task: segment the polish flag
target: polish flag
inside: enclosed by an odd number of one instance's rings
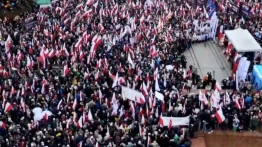
[[[115,77],[109,70],[109,76],[113,81],[115,78]]]
[[[14,95],[14,94],[16,91],[12,85],[12,87],[10,93],[11,96]]]
[[[147,87],[145,83],[143,81],[142,88],[142,92],[144,95],[145,96],[149,95],[148,94]]]
[[[72,119],[70,118],[69,118],[66,123],[66,129],[69,129],[69,127],[72,123]]]
[[[126,82],[125,78],[123,77],[119,77],[118,80],[119,85],[121,85]]]
[[[85,56],[82,50],[80,52],[79,59],[81,62],[84,57]]]
[[[41,89],[41,93],[44,94],[45,94],[45,85],[47,84],[43,84]]]
[[[237,109],[241,110],[241,107],[238,100],[240,99],[238,97],[235,102],[235,107],[236,105]]]
[[[228,44],[226,52],[227,55],[231,55],[231,52],[233,48],[233,44],[230,42],[228,42]]]
[[[44,50],[42,49],[38,58],[39,62],[43,65],[44,69],[46,66],[46,58],[45,57]]]
[[[158,78],[156,76],[155,85],[155,89],[156,91],[160,91],[160,88],[158,82]]]
[[[2,121],[0,121],[0,128],[5,129],[6,129],[6,123],[5,123]]]
[[[90,75],[89,71],[85,71],[84,75],[84,79],[88,80],[88,79]]]
[[[67,77],[66,76],[70,73],[68,72],[70,71],[67,65],[64,66],[63,76]]]
[[[97,81],[100,75],[100,71],[98,70],[95,75],[95,81]]]
[[[185,80],[187,77],[185,69],[183,69],[183,79]]]
[[[205,8],[206,7],[203,7],[204,13],[206,17],[206,19],[209,19],[209,16]]]
[[[219,124],[223,122],[225,120],[225,116],[223,114],[221,107],[220,108],[216,113],[215,116]]]
[[[33,64],[32,65],[33,62],[31,60],[29,56],[27,56],[27,65],[26,65],[30,70],[32,68]]]
[[[110,106],[110,102],[106,97],[105,102],[108,109]]]
[[[88,121],[92,121],[93,119],[92,113],[91,112],[89,108],[88,117]]]
[[[223,37],[223,25],[221,25],[218,32],[218,41],[220,45],[222,43],[220,43]]]
[[[65,42],[62,48],[62,50],[63,52],[66,57],[69,57],[69,53],[67,49],[66,50]]]
[[[146,21],[145,20],[144,14],[140,19],[140,24],[142,24]]]
[[[35,127],[33,122],[32,124],[28,124],[28,128],[29,130],[33,130]]]
[[[93,5],[94,1],[95,0],[88,0],[86,4],[86,5],[91,6]]]
[[[73,122],[77,123],[78,119],[77,121],[78,118],[76,112],[73,112]]]
[[[61,99],[58,104],[57,106],[57,110],[59,110],[62,104],[62,99]]]
[[[54,57],[56,53],[54,49],[52,48],[53,49],[49,52],[48,57],[50,58]]]
[[[26,106],[22,97],[20,100],[20,106],[24,113],[26,110]]]
[[[100,147],[100,145],[98,143],[97,141],[95,147]]]
[[[142,128],[139,124],[139,135],[142,136],[144,135],[144,128]]]
[[[219,83],[220,82],[216,82],[215,87],[216,90],[217,88],[218,92],[221,92],[222,89]]]
[[[44,35],[46,36],[50,36],[50,31],[49,33],[48,29],[44,29],[43,32]]]
[[[97,61],[96,68],[100,68],[102,64],[102,60],[100,59]]]
[[[118,71],[115,77],[113,82],[112,87],[113,88],[118,85]]]
[[[78,121],[77,124],[78,127],[81,128],[83,127],[83,117],[81,116]]]
[[[83,112],[83,122],[85,125],[86,121],[86,114],[87,113]]]
[[[143,113],[141,119],[141,124],[145,125],[143,124],[145,124],[145,119]]]
[[[145,98],[141,93],[140,99],[139,99],[141,104],[143,104],[141,105],[145,104]]]
[[[84,6],[82,2],[81,4],[77,5],[76,8],[77,9],[82,9]]]
[[[5,106],[4,112],[5,112],[9,113],[13,108],[13,107],[8,101]]]
[[[73,110],[75,110],[77,105],[77,100],[76,97],[73,103],[73,107],[72,105]]]
[[[148,147],[152,144],[152,140],[151,140],[150,136],[148,136],[147,145],[147,147]]]

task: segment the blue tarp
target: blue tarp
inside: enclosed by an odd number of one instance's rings
[[[252,74],[252,82],[254,89],[258,90],[262,90],[262,65],[254,65],[254,66]]]

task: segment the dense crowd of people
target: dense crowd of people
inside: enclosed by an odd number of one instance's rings
[[[256,120],[261,117],[257,101],[244,101],[247,96],[235,92],[222,94],[219,85],[209,72],[204,82],[204,87],[209,86],[208,92],[201,92],[197,94],[187,94],[191,89],[202,88],[197,86],[200,81],[192,66],[188,67],[186,60],[182,54],[186,49],[191,47],[191,41],[201,41],[197,36],[202,35],[209,36],[211,30],[207,13],[203,6],[198,6],[188,1],[153,0],[139,1],[115,1],[70,0],[66,1],[52,1],[52,7],[40,8],[36,13],[26,13],[18,16],[12,21],[6,18],[0,23],[1,54],[0,61],[0,87],[1,95],[0,142],[1,146],[51,146],[77,146],[81,147],[116,146],[154,146],[173,146],[190,147],[191,143],[189,137],[193,137],[195,132],[200,128],[204,131],[212,131],[219,122],[223,129],[239,127],[256,129],[258,125]],[[161,126],[159,120],[162,116],[173,117],[184,117],[189,116],[189,126],[171,126]],[[130,100],[122,93],[121,86],[143,93],[144,100]],[[220,104],[226,119],[220,121],[216,115]],[[163,95],[163,100],[156,98],[156,91]],[[244,85],[241,90],[251,91],[249,86]],[[210,89],[216,89],[214,94],[210,93]],[[239,103],[244,105],[237,107]],[[217,102],[212,102],[213,98]]]

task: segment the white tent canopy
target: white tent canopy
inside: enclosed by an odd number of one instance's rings
[[[262,51],[262,49],[261,47],[254,38],[249,32],[248,30],[243,30],[245,29],[237,28],[239,29],[231,30],[226,30],[225,33],[229,40],[232,44],[238,53],[239,52],[251,52]]]

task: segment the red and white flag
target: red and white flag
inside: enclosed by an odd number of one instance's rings
[[[81,116],[78,121],[77,123],[77,127],[82,128],[83,126],[83,117]]]
[[[70,129],[69,128],[72,123],[72,119],[70,118],[69,118],[66,123],[66,129]]]
[[[70,71],[67,65],[65,65],[64,68],[63,72],[63,76],[67,77],[66,76],[70,73],[68,72]]]
[[[57,106],[57,110],[59,110],[62,104],[62,99],[61,99],[58,104]]]
[[[216,82],[215,87],[216,90],[217,88],[218,92],[221,92],[222,89],[219,83],[220,82]]]
[[[215,115],[217,120],[219,124],[223,122],[225,119],[225,117],[222,111],[221,106],[218,111],[217,111]]]
[[[90,109],[89,108],[88,117],[88,121],[93,121],[93,116]]]
[[[75,110],[77,105],[77,100],[76,97],[73,103],[73,107],[72,105],[73,110]]]
[[[6,123],[5,123],[2,121],[0,121],[0,128],[5,129],[6,129]]]
[[[142,88],[142,92],[144,96],[147,96],[148,94],[147,87],[145,83],[143,82],[142,86],[141,84]]]
[[[145,124],[145,119],[143,113],[141,119],[141,124],[145,125],[143,124]]]
[[[241,110],[241,107],[239,103],[239,99],[238,97],[235,101],[235,105],[237,108],[237,109]]]
[[[20,100],[20,106],[24,113],[26,110],[26,106],[24,101],[22,97]]]
[[[42,49],[38,58],[39,62],[43,65],[44,68],[46,68],[46,60],[43,48]]]
[[[9,113],[13,108],[12,103],[11,105],[8,101],[5,106],[4,112],[7,113],[5,112]]]

